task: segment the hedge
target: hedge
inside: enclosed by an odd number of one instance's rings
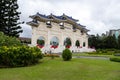
[[[21,46],[22,45],[19,39],[14,37],[10,37],[3,34],[5,33],[1,32],[0,33],[0,46],[9,46],[7,47],[16,46]]]
[[[119,62],[120,62],[120,57],[112,57],[111,56],[110,61]]]
[[[42,55],[41,50],[36,47],[21,46],[16,47],[12,47],[2,46],[4,47],[0,47],[0,66],[3,67],[13,67],[26,66],[35,64],[39,62],[39,59],[42,59]]]

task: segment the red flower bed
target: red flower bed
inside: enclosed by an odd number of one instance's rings
[[[52,45],[51,48],[55,48],[54,49],[59,47],[56,45]]]
[[[68,45],[67,44],[66,48],[70,48],[72,46]]]
[[[82,46],[79,46],[79,48],[82,48]]]
[[[37,44],[38,49],[39,48],[43,48],[45,46]]]

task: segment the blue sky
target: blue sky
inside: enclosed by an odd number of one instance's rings
[[[29,17],[29,15],[33,15],[37,13],[38,12],[42,14],[44,14],[48,15],[52,13],[53,14],[58,15],[62,15],[64,13],[69,16],[73,16],[72,17],[79,20],[78,24],[79,23],[86,26],[86,28],[90,30],[89,34],[99,34],[104,33],[109,30],[112,29],[120,29],[120,0],[18,0],[19,10],[22,14],[20,16],[21,19],[19,20],[27,22],[31,20]],[[23,33],[19,35],[21,36],[24,37],[31,37],[31,28],[30,26],[26,24],[22,24],[21,27],[22,25]]]

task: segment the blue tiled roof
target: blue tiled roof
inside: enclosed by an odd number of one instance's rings
[[[29,25],[34,25],[38,26],[38,23],[31,21],[26,23]]]
[[[48,16],[52,16],[58,19],[63,20],[62,17],[63,16],[57,16],[52,14]]]
[[[33,18],[37,16],[42,17],[46,19],[49,19],[50,21],[51,17],[56,18],[62,21],[62,20],[66,20],[69,19],[73,21],[74,21],[76,26],[81,28],[81,29],[85,31],[90,31],[84,27],[86,27],[86,26],[76,23],[78,20],[64,14],[61,16],[57,16],[52,14],[48,15],[44,15],[39,13],[35,13],[37,14],[30,17],[32,18],[33,16]],[[34,25],[36,23],[37,25],[37,21],[33,21]]]
[[[41,17],[49,19],[48,16],[40,14],[40,13],[35,14]]]
[[[85,27],[87,27],[80,24],[78,24],[78,26]]]
[[[53,15],[57,18],[63,20],[61,16],[57,16]]]
[[[58,19],[63,20],[67,20],[64,18],[67,18],[73,21],[77,22],[78,20],[77,19],[73,19],[73,18],[64,14],[62,16],[58,16],[51,14],[53,16]],[[39,13],[38,14],[38,11],[36,15],[47,19],[51,19],[49,17],[50,15],[47,16]]]
[[[85,31],[89,31],[89,30],[85,28],[81,28]]]
[[[71,17],[64,14],[62,16],[64,17],[65,16],[69,19],[74,21],[77,22],[78,20]]]

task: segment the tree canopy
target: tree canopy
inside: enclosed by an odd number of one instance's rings
[[[2,31],[5,35],[10,36],[19,37],[19,33],[23,32],[22,31],[21,27],[18,25],[22,23],[20,21],[19,23],[20,16],[19,16],[21,13],[17,11],[19,7],[18,8],[17,0],[1,0],[0,3],[0,31]]]
[[[88,40],[89,42],[89,46],[91,47],[95,47],[96,49],[100,49],[98,48],[103,49],[109,49],[113,48],[118,49],[120,46],[120,34],[117,40],[115,36],[116,35],[110,36],[103,36],[105,37],[97,35],[95,36],[96,35],[91,35]]]

